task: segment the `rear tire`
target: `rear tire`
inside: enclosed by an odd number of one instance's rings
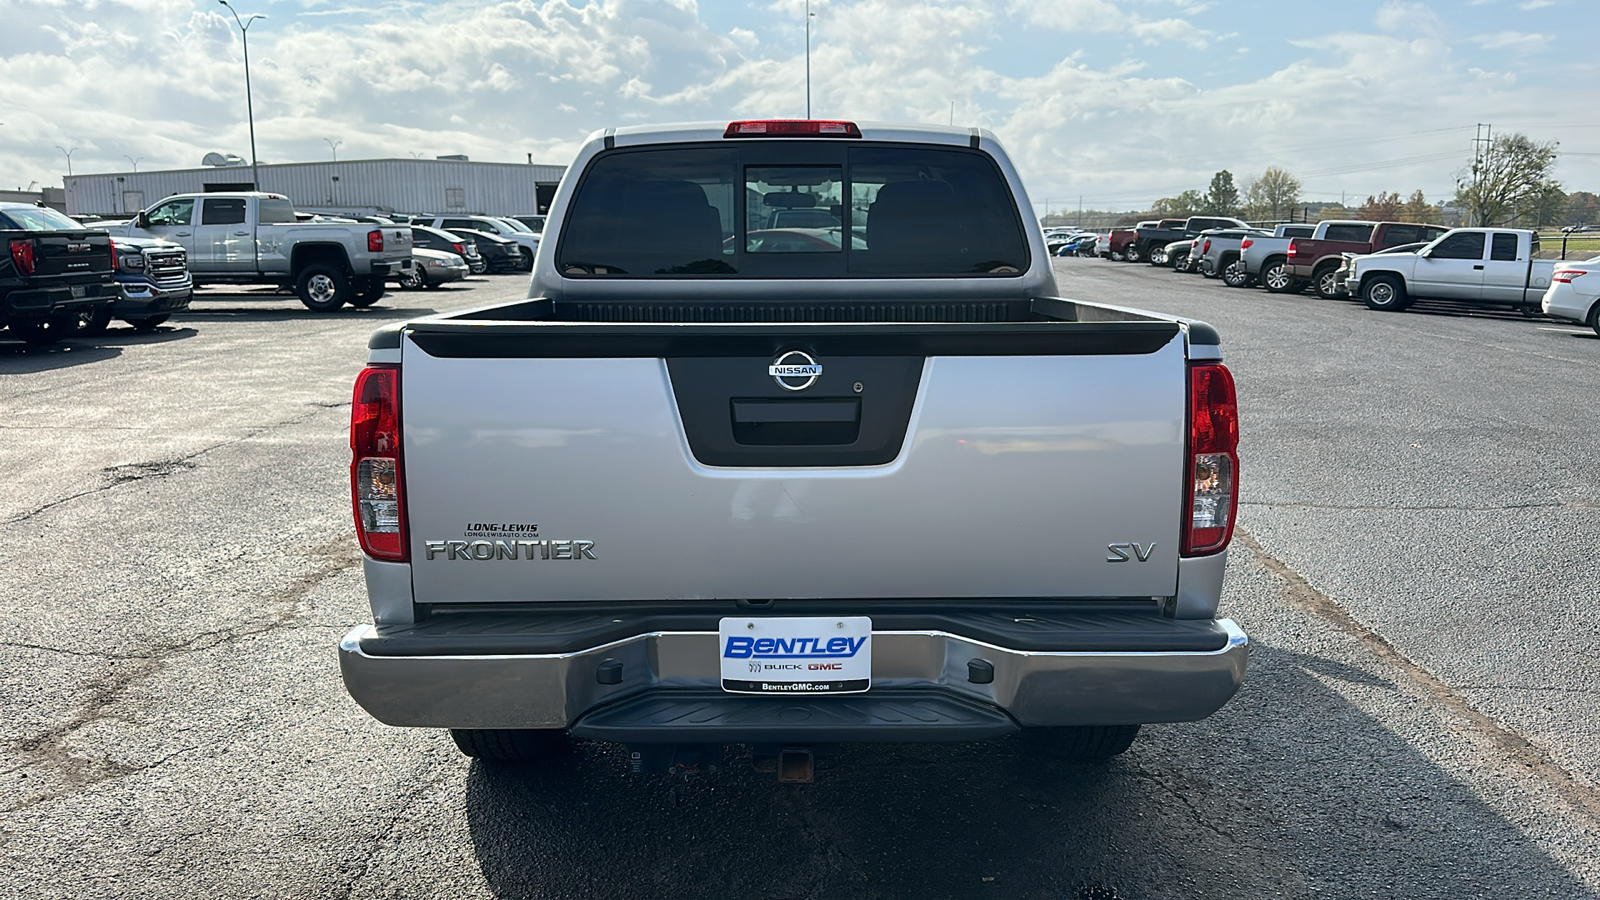
[[[412,267],[404,271],[399,279],[399,284],[402,289],[409,290],[416,290],[425,287],[427,280],[423,268],[419,265],[413,265]]]
[[[1228,263],[1222,273],[1223,282],[1230,287],[1239,288],[1248,287],[1251,281],[1240,260],[1236,259]]]
[[[1318,296],[1324,299],[1337,299],[1335,275],[1337,271],[1336,267],[1325,267],[1316,271],[1313,276],[1313,285]]]
[[[1024,729],[1023,737],[1029,750],[1039,756],[1059,760],[1095,761],[1108,759],[1129,749],[1140,729],[1139,725],[1106,725],[1100,726],[1037,727]]]
[[[53,344],[78,332],[81,324],[78,312],[74,311],[67,313],[57,313],[45,319],[16,321],[12,320],[9,324],[10,331],[25,342],[32,345],[46,345]]]
[[[450,729],[451,738],[462,753],[476,759],[510,762],[525,762],[548,758],[566,749],[569,745],[569,739],[563,731],[520,729]]]
[[[375,278],[370,281],[368,286],[348,301],[351,306],[357,308],[367,308],[379,302],[386,293],[386,285],[383,280]]]
[[[1288,273],[1286,260],[1278,258],[1268,260],[1262,269],[1261,280],[1267,291],[1273,293],[1291,293],[1298,290],[1298,282]]]
[[[315,264],[308,267],[301,272],[296,281],[296,291],[303,304],[315,312],[333,312],[345,304],[352,295],[350,280],[343,268],[326,264]]]
[[[1167,254],[1164,248],[1158,247],[1151,250],[1148,261],[1151,266],[1165,266],[1167,259]]]
[[[1142,262],[1144,259],[1143,249],[1137,244],[1131,244],[1125,249],[1124,256],[1125,261],[1132,263]]]
[[[1600,335],[1600,303],[1597,303],[1590,311],[1587,322],[1590,328],[1595,331],[1597,335]]]
[[[1369,309],[1381,311],[1402,311],[1411,304],[1404,287],[1399,279],[1391,275],[1375,275],[1363,290],[1365,302]]]

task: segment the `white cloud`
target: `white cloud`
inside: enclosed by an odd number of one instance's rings
[[[1380,7],[1375,17],[1375,23],[1381,30],[1427,36],[1436,35],[1440,29],[1440,19],[1425,3],[1390,0]]]
[[[1213,37],[1212,32],[1200,28],[1187,18],[1173,17],[1150,19],[1133,12],[1127,3],[1119,3],[1112,0],[1059,0],[1049,3],[1039,3],[1032,0],[1011,0],[1010,11],[1025,16],[1032,24],[1073,33],[1100,33],[1127,34],[1148,45],[1170,42],[1181,42],[1200,49],[1206,47]],[[1180,11],[1191,17],[1205,10],[1204,4],[1179,4]]]
[[[1473,42],[1487,50],[1507,50],[1521,54],[1541,53],[1550,43],[1551,37],[1541,34],[1510,31],[1503,31],[1499,33],[1480,35],[1473,38]]]

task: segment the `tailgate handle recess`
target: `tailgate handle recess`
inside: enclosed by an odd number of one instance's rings
[[[731,399],[733,437],[737,443],[747,445],[832,445],[853,444],[860,432],[861,402],[859,398],[779,400],[763,399]]]

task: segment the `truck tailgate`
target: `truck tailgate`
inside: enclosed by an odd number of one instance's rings
[[[1060,328],[1007,335],[1005,326],[864,326],[869,331],[793,326],[709,326],[692,329],[624,327],[610,340],[603,326],[496,325],[479,333],[406,330],[401,344],[404,473],[414,596],[418,603],[582,600],[1160,597],[1175,591],[1184,479],[1186,364],[1184,340],[1174,323],[1057,323]],[[791,349],[802,349],[823,368],[815,382],[795,391],[768,370]]]

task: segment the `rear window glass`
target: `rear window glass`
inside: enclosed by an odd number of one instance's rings
[[[221,225],[240,224],[245,222],[245,200],[241,198],[208,198],[203,202],[202,225]]]
[[[1413,243],[1421,240],[1422,234],[1421,225],[1390,225],[1385,231],[1383,239],[1384,246],[1396,246],[1402,244]]]
[[[286,199],[263,198],[258,202],[258,222],[262,224],[276,224],[291,223],[295,221],[294,211],[292,202]]]
[[[68,231],[83,230],[90,227],[82,224],[53,209],[42,207],[21,207],[6,209],[1,215],[8,223],[10,227],[28,231]]]
[[[1352,224],[1342,224],[1338,225],[1328,225],[1323,240],[1362,243],[1369,241],[1373,230],[1374,225]]]
[[[1446,237],[1436,245],[1431,253],[1432,258],[1447,259],[1462,259],[1477,260],[1482,259],[1485,246],[1485,234],[1481,232],[1457,232]]]
[[[915,146],[773,141],[616,151],[597,158],[583,178],[567,216],[557,260],[568,277],[872,277],[942,277],[1020,274],[1029,265],[1024,233],[1010,191],[990,157],[972,151]]]
[[[1491,261],[1515,261],[1517,257],[1517,246],[1518,242],[1517,235],[1510,233],[1494,233],[1491,248]]]

